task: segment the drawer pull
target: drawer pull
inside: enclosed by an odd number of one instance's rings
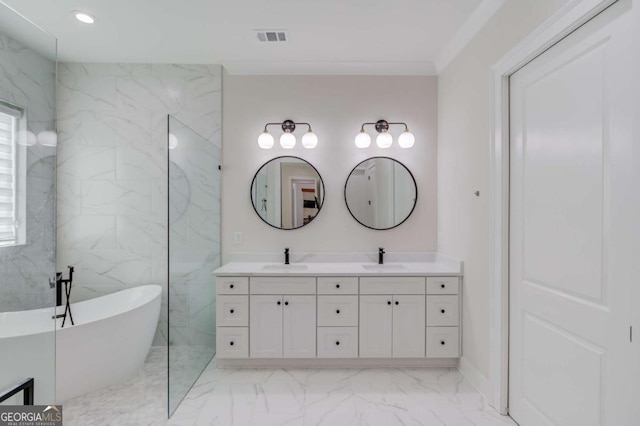
[[[230,284],[229,287],[231,289],[235,288],[234,287],[234,284]]]
[[[277,305],[281,305],[281,301],[277,301]]]
[[[441,288],[444,289],[445,288],[445,284],[441,284]]]
[[[290,302],[286,301],[283,303],[288,306],[290,304],[288,303]]]
[[[336,341],[336,345],[340,345],[340,341]]]
[[[340,284],[338,284],[340,283],[336,284],[336,288],[339,289],[340,288]]]
[[[388,301],[387,304],[390,305],[391,305],[391,301]]]
[[[231,309],[230,312],[232,315],[234,313],[234,309]]]
[[[340,314],[340,310],[338,310],[340,309],[336,310],[336,314]]]
[[[441,309],[441,314],[445,314],[445,309]]]
[[[395,305],[399,305],[399,301],[395,301]]]
[[[234,341],[230,341],[229,345],[230,343],[230,346],[232,346],[234,345]]]
[[[440,344],[444,346],[446,342],[444,341],[439,342],[442,343]]]

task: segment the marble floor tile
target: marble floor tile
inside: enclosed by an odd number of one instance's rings
[[[106,425],[153,425],[180,426],[203,425],[240,426],[246,425],[267,426],[355,425],[388,426],[398,425],[495,426],[517,425],[509,417],[501,416],[490,407],[479,393],[453,368],[420,369],[416,368],[314,369],[218,369],[214,358],[191,389],[170,420],[166,420],[166,348],[154,347],[142,372],[127,382],[64,403],[65,425],[101,426]]]

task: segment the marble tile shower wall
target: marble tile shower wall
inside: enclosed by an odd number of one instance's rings
[[[34,145],[27,148],[27,187],[26,214],[27,228],[25,245],[0,248],[0,312],[42,308],[53,305],[55,295],[48,283],[54,272],[55,218],[55,148]],[[0,99],[27,109],[27,129],[37,135],[40,131],[53,129],[55,118],[55,61],[49,59],[7,36],[0,34]]]
[[[59,141],[58,146],[58,270],[72,264],[76,266],[74,299],[82,300],[144,284],[161,284],[164,289],[161,316],[154,344],[165,344],[167,340],[167,114],[171,114],[219,148],[221,143],[221,67],[216,65],[103,64],[59,63],[57,101]]]

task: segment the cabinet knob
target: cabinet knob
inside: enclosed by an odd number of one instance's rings
[[[230,284],[229,288],[230,286],[230,289],[232,289],[234,288],[234,284]]]
[[[290,304],[288,303],[290,302],[286,301],[283,303],[288,306]]]
[[[340,284],[338,284],[340,283],[336,284],[336,288],[339,289],[340,288]]]
[[[445,309],[441,309],[441,314],[444,314],[445,313]]]
[[[395,301],[395,305],[399,305],[399,301]]]
[[[391,301],[388,301],[387,304],[390,305],[391,305]]]
[[[340,314],[340,310],[338,308],[336,311],[336,314]]]
[[[234,313],[234,309],[231,309],[230,312],[232,315]]]
[[[445,345],[445,341],[441,341],[441,343],[440,341],[441,345]]]
[[[230,341],[229,345],[230,343],[230,346],[232,346],[234,345],[234,341]]]
[[[340,345],[340,341],[336,341],[336,345]]]
[[[444,289],[445,288],[445,284],[441,284],[441,288]]]
[[[281,301],[277,301],[277,305],[281,305]]]

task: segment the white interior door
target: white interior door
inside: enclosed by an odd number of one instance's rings
[[[633,50],[631,34],[632,1],[621,0],[514,74],[510,82],[511,163],[510,224],[510,311],[509,412],[521,426],[562,425],[639,425],[640,421],[633,412],[639,403],[631,391],[632,374],[640,360],[632,358],[630,295],[633,287],[638,285],[640,256],[638,232],[640,217],[640,182],[637,171],[640,167],[640,151],[633,135],[633,72],[631,60]]]

